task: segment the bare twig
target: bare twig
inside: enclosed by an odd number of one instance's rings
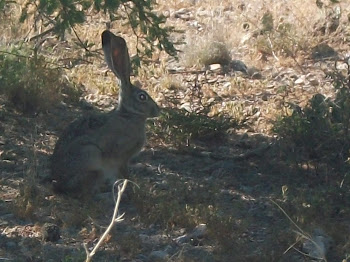
[[[292,219],[280,205],[274,201],[275,200],[270,199],[271,202],[277,206],[288,219],[297,229],[299,232],[303,232],[303,231]]]
[[[320,254],[323,254],[322,248],[319,245],[312,237],[304,232],[292,219],[280,205],[274,201],[275,200],[270,199],[271,202],[277,206],[288,219],[297,229],[298,230],[293,230],[294,232],[302,238],[309,240],[312,244],[316,247]],[[291,249],[293,249],[300,253],[301,254],[309,257],[315,259],[322,260],[325,262],[327,262],[327,260],[325,256],[324,255],[321,257],[315,257],[305,253],[295,248],[295,246],[299,241],[300,243],[300,239],[297,241],[288,248],[284,253],[285,254]]]
[[[114,211],[111,222],[104,233],[103,234],[98,242],[91,252],[90,253],[88,249],[86,243],[84,243],[84,247],[87,256],[85,262],[90,262],[98,249],[106,238],[108,234],[116,223],[123,221],[125,213],[122,214],[118,216],[118,210],[122,195],[124,192],[126,188],[128,182],[129,181],[125,179],[123,184],[118,186],[118,193],[117,202],[116,200]]]
[[[279,61],[279,59],[276,55],[274,51],[273,43],[272,42],[270,36],[267,37],[269,38],[267,38],[270,45],[271,50],[272,54],[275,59],[275,60]]]
[[[318,257],[312,256],[301,251],[296,249],[295,247],[292,248],[296,250],[300,253],[311,258],[325,261],[326,262],[327,262],[327,260],[322,249],[318,243],[311,237],[304,233],[305,232],[293,231],[302,238],[303,238],[309,241],[315,246],[319,253],[320,254],[322,254],[322,257]]]
[[[26,39],[26,42],[30,42],[42,37],[48,34],[49,34],[55,30],[55,27],[53,27],[49,29],[44,31],[45,32],[43,32],[28,39]]]
[[[74,33],[77,39],[80,44],[84,49],[86,52],[91,53],[91,52],[83,42],[76,31],[74,27],[75,26],[70,25],[72,30],[73,30]]]
[[[168,69],[168,73],[171,74],[202,74],[202,73],[204,74],[208,71],[206,70],[178,70]]]
[[[16,57],[27,59],[33,59],[34,57],[34,55],[30,55],[26,56],[27,55],[22,55],[12,52],[4,51],[0,51],[0,54],[5,54],[12,55]],[[56,66],[57,69],[63,68],[68,69],[72,68],[64,64],[60,64],[53,62],[52,62],[45,60],[45,62],[47,65],[51,65]],[[87,63],[92,63],[86,60],[82,60],[82,59],[79,61],[83,61]],[[71,58],[68,58],[64,60],[68,60]]]

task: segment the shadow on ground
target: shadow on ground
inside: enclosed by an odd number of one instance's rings
[[[293,250],[283,254],[297,239],[296,228],[289,220],[287,215],[308,232],[318,227],[326,231],[334,242],[348,243],[343,233],[349,226],[347,209],[342,207],[347,200],[334,198],[339,195],[324,188],[334,188],[331,182],[327,184],[318,174],[291,164],[284,159],[275,139],[258,134],[242,133],[237,129],[229,134],[225,133],[221,131],[212,136],[191,138],[190,146],[182,145],[177,147],[151,138],[145,149],[132,162],[132,179],[137,186],[130,188],[122,203],[121,211],[126,213],[125,220],[114,229],[104,247],[96,256],[96,261],[156,261],[155,256],[159,256],[157,261],[234,261],[271,261],[305,261],[305,257]],[[1,114],[0,158],[1,179],[0,226],[2,234],[0,240],[0,256],[15,261],[84,261],[83,241],[92,247],[109,222],[113,209],[112,201],[102,202],[81,203],[66,196],[54,196],[48,183],[42,183],[49,175],[48,165],[57,137],[68,123],[86,109],[58,108],[49,113],[32,116],[22,116],[3,103]],[[42,226],[47,222],[57,224],[61,230],[61,239],[57,242],[46,242],[42,240]],[[340,261],[345,246],[335,245],[330,254],[330,261]],[[206,224],[206,230],[199,236],[183,238],[201,224]],[[335,205],[325,205],[325,197],[332,201]],[[270,200],[277,202],[284,209],[285,214]],[[349,192],[345,188],[345,194],[339,194],[344,198]],[[299,249],[302,244],[298,242],[295,248]],[[337,222],[337,228],[331,227]]]

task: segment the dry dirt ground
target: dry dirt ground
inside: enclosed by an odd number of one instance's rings
[[[132,162],[131,179],[136,185],[130,185],[121,202],[120,213],[125,213],[125,219],[113,229],[92,261],[133,261],[142,262],[165,261],[186,261],[191,262],[208,261],[311,261],[312,257],[326,253],[327,261],[347,261],[350,251],[349,181],[346,177],[310,167],[291,165],[271,130],[276,111],[282,112],[286,104],[304,106],[313,95],[319,92],[330,98],[334,97],[334,90],[321,67],[332,67],[333,62],[323,62],[306,59],[302,64],[302,68],[285,66],[276,67],[267,65],[259,71],[262,77],[248,76],[231,70],[184,73],[185,69],[175,63],[167,65],[182,88],[174,94],[179,96],[184,108],[196,97],[198,86],[205,97],[210,97],[219,105],[234,105],[232,116],[244,118],[244,123],[233,124],[224,131],[180,143],[162,140],[150,120],[148,136],[149,140],[144,149]],[[16,111],[1,95],[0,100],[0,261],[85,261],[84,242],[89,249],[94,246],[110,221],[114,206],[111,192],[90,202],[82,202],[67,196],[54,194],[48,181],[50,158],[59,135],[72,120],[93,110],[109,109],[115,105],[117,96],[89,95],[78,104],[61,104],[48,112],[35,115],[24,115]],[[183,10],[174,18],[192,22],[191,12]],[[160,99],[165,100],[175,92],[169,88],[168,93]],[[312,237],[316,247],[311,242],[307,239]],[[156,78],[152,84],[159,84]]]
[[[116,226],[99,252],[95,256],[94,261],[308,261],[307,257],[300,254],[293,249],[285,251],[296,242],[295,248],[301,251],[303,241],[297,241],[299,230],[271,200],[278,202],[292,219],[301,226],[307,235],[315,230],[323,230],[329,246],[328,261],[341,261],[348,248],[349,214],[340,212],[344,203],[326,204],[327,210],[314,210],[308,215],[307,200],[292,205],[292,199],[297,199],[299,194],[318,197],[319,190],[327,197],[327,183],[314,172],[292,168],[282,159],[274,138],[236,128],[234,132],[217,137],[211,137],[195,141],[191,147],[171,148],[157,144],[149,132],[150,142],[133,162],[132,178],[139,186],[129,190],[123,199],[120,213],[125,212],[125,220]],[[90,109],[83,105],[72,105],[59,107],[49,113],[35,116],[24,116],[18,113],[2,99],[1,108],[1,135],[0,140],[1,164],[0,255],[1,259],[12,261],[84,261],[83,241],[92,247],[110,221],[113,209],[111,193],[102,200],[85,203],[63,196],[53,194],[47,181],[49,159],[58,135],[69,122]],[[50,242],[43,239],[45,223],[53,223],[60,228],[60,240]]]

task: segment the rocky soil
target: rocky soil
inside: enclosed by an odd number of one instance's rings
[[[328,261],[346,261],[346,254],[350,255],[350,215],[346,206],[348,199],[330,199],[334,185],[315,171],[304,167],[298,168],[287,162],[276,138],[270,130],[277,114],[285,110],[295,110],[306,105],[313,94],[320,93],[330,98],[334,97],[334,89],[323,68],[334,69],[334,61],[312,59],[313,54],[311,50],[301,67],[275,66],[271,62],[259,70],[235,57],[229,65],[213,64],[202,70],[191,70],[171,60],[167,66],[169,74],[175,76],[183,88],[174,93],[171,89],[163,97],[161,103],[165,105],[168,98],[176,95],[182,109],[193,111],[193,102],[199,109],[198,96],[203,97],[219,109],[233,103],[233,116],[244,119],[244,124],[233,125],[223,133],[191,139],[187,145],[165,142],[152,131],[148,133],[149,141],[142,152],[134,159],[131,167],[132,179],[138,186],[130,184],[121,202],[120,213],[125,213],[124,220],[116,225],[94,257],[92,261],[127,261],[142,262],[175,261],[197,262],[226,261],[315,261],[315,257],[327,257]],[[108,192],[101,198],[88,202],[82,202],[64,195],[54,195],[48,180],[50,156],[59,135],[70,122],[81,115],[94,110],[108,110],[114,107],[117,100],[115,96],[87,94],[79,104],[63,104],[47,112],[34,115],[23,115],[16,110],[0,95],[0,261],[85,261],[84,243],[91,250],[110,222],[114,206],[112,193]],[[203,26],[189,8],[176,11],[170,10],[168,15],[173,21],[201,31]],[[318,210],[308,204],[310,200],[321,192],[324,205]],[[332,58],[346,56],[345,50],[337,50]],[[149,84],[160,85],[158,79],[152,79]],[[322,50],[317,55],[329,60],[329,53],[322,57]],[[339,63],[339,70],[345,69],[344,63]],[[200,10],[203,16],[210,15]],[[303,199],[306,194],[310,199]]]

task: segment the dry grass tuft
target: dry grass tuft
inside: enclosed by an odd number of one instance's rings
[[[79,96],[78,92],[75,92],[73,86],[69,84],[63,76],[63,71],[60,69],[53,66],[52,62],[44,56],[36,54],[29,46],[27,50],[23,47],[13,47],[10,53],[6,51],[4,53],[0,53],[0,72],[2,76],[0,80],[1,90],[0,88],[0,93],[5,94],[18,110],[25,113],[31,113],[49,110],[51,108],[59,103],[62,98],[62,92],[67,92],[71,101],[75,99]]]
[[[181,1],[190,12],[194,13],[194,18],[196,22],[192,25],[195,29],[188,29],[185,40],[186,44],[182,58],[186,66],[200,65],[208,61],[212,62],[210,57],[217,52],[212,50],[211,42],[219,42],[229,50],[233,59],[242,59],[253,66],[260,66],[259,57],[269,61],[271,57],[277,66],[289,57],[294,57],[294,62],[306,55],[313,46],[324,41],[329,43],[343,41],[342,39],[337,37],[329,38],[329,34],[335,36],[340,31],[349,32],[349,28],[346,26],[349,7],[343,3],[336,6],[326,1],[321,8],[314,4],[303,1],[282,1],[278,2],[269,0],[244,3],[240,1],[221,1],[217,4],[209,0],[197,2],[193,1],[191,5],[185,1]],[[225,48],[221,51],[225,53]]]
[[[184,51],[181,57],[185,66],[188,67],[194,67],[192,66],[200,67],[207,66],[211,64],[218,64],[227,65],[231,60],[230,47],[228,47],[226,43],[216,37],[207,35],[188,35],[187,38],[188,38],[186,46],[184,47]]]

